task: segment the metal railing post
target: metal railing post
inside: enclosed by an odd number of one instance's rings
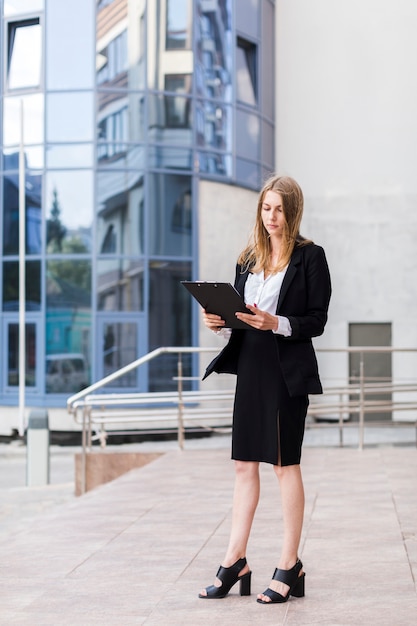
[[[342,393],[340,394],[339,395],[340,404],[339,419],[339,447],[343,447],[343,393]]]
[[[363,451],[364,439],[364,431],[365,409],[365,403],[364,380],[364,360],[363,351],[360,354],[360,393],[359,400],[360,404],[359,411],[359,449]]]
[[[182,358],[181,353],[178,353],[177,371],[178,383],[178,443],[181,450],[183,450],[184,446],[184,434],[183,411],[184,407],[183,402],[183,397],[182,393],[183,389],[183,375]]]
[[[87,438],[86,427],[87,429],[86,420],[86,415],[88,408],[84,405],[82,413],[82,452],[81,475],[81,494],[85,494],[86,490],[86,450]]]

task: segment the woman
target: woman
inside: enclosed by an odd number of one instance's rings
[[[240,255],[236,270],[235,286],[244,298],[249,313],[236,313],[236,317],[248,325],[248,330],[226,329],[220,316],[203,312],[204,323],[211,330],[229,337],[226,347],[208,366],[205,377],[213,372],[238,374],[233,415],[232,457],[235,461],[235,483],[231,532],[228,547],[214,583],[199,593],[200,598],[224,598],[235,583],[240,582],[240,595],[250,595],[251,572],[246,559],[246,550],[252,523],[259,498],[259,462],[272,464],[280,485],[284,526],[284,538],[280,557],[268,588],[256,598],[258,602],[265,604],[286,602],[290,596],[304,597],[304,570],[298,555],[304,513],[304,491],[300,466],[301,450],[309,395],[322,393],[316,358],[311,338],[322,334],[326,323],[331,290],[330,276],[324,250],[299,234],[303,208],[303,194],[297,182],[288,176],[274,176],[266,182],[259,196],[256,220],[251,241]]]

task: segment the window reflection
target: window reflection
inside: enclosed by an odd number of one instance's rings
[[[107,45],[97,53],[97,84],[104,86],[122,88],[127,86],[128,52],[128,45],[127,47],[128,37],[127,30],[117,35],[105,44]]]
[[[191,99],[182,97],[180,94],[189,94],[191,90],[191,75],[165,75],[165,90],[169,92],[174,92],[176,96],[165,96],[165,112],[166,126],[170,128],[179,128],[183,127],[188,128],[190,124],[190,119]]]
[[[149,350],[162,346],[188,346],[192,344],[191,331],[191,298],[179,281],[191,279],[191,262],[161,262],[153,261],[150,265],[150,293],[149,316]],[[166,355],[149,363],[149,391],[176,389],[177,381],[173,379],[177,374],[177,355]],[[191,376],[191,355],[183,355],[183,376]]]
[[[197,144],[203,147],[214,148],[231,152],[232,148],[232,134],[231,111],[230,107],[223,106],[217,103],[209,101],[196,101],[196,130]]]
[[[167,142],[179,145],[192,145],[193,136],[192,138],[191,102],[189,98],[181,96],[160,95],[151,95],[148,100],[149,104],[148,121],[148,136],[150,141],[161,142]]]
[[[261,185],[260,172],[260,168],[259,164],[251,161],[247,161],[243,159],[237,158],[236,161],[236,179],[244,185],[247,185],[253,188],[259,188]]]
[[[191,256],[192,211],[191,178],[187,176],[164,174],[150,174],[149,179],[149,201],[152,208],[149,218],[149,254],[160,255]]]
[[[232,166],[233,160],[231,154],[225,154],[210,152],[199,152],[198,157],[198,168],[200,172],[231,177],[233,171]]]
[[[91,167],[93,166],[93,156],[94,158],[93,143],[87,144],[53,144],[46,147],[46,162],[48,168],[68,168]]]
[[[144,200],[143,173],[136,171],[107,171],[97,175],[97,200],[98,204],[97,221],[97,241],[98,251],[103,254],[123,254],[132,255],[143,254],[143,224]]]
[[[8,88],[12,90],[17,89],[39,87],[41,78],[42,50],[42,33],[39,18],[35,18],[8,23],[8,71],[7,75],[8,83]]]
[[[260,121],[258,116],[239,109],[236,110],[236,127],[243,130],[240,132],[236,133],[236,152],[238,156],[242,156],[251,159],[259,159],[260,143]]]
[[[47,141],[60,143],[64,142],[93,141],[94,117],[94,105],[93,94],[90,92],[66,92],[64,93],[52,93],[47,96]]]
[[[113,322],[104,323],[102,329],[102,344],[103,348],[102,353],[102,366],[103,376],[106,376],[134,361],[138,356],[138,337],[137,324],[133,322]],[[134,370],[119,378],[112,384],[118,388],[133,388],[137,387],[137,380],[138,374],[137,370]]]
[[[20,331],[18,323],[9,323],[7,326],[7,386],[16,388],[19,384],[19,335]],[[36,369],[37,341],[36,324],[32,323],[25,323],[25,387],[36,387]]]
[[[144,276],[143,262],[131,259],[104,259],[98,261],[97,268],[97,308],[101,311],[113,311],[117,312],[126,311],[139,311],[143,310],[143,296]]]
[[[25,165],[26,169],[36,170],[37,169],[43,169],[44,165],[44,149],[42,145],[40,146],[25,146],[24,153]],[[19,155],[17,149],[18,148],[9,148],[4,150],[3,157],[3,167],[5,171],[14,170],[18,170]]]
[[[191,170],[193,169],[192,153],[192,149],[184,149],[176,147],[150,145],[148,149],[148,163],[149,167],[156,168],[172,169]]]
[[[236,77],[237,99],[249,105],[256,106],[257,102],[257,50],[256,45],[242,38],[238,37],[237,41],[236,56]]]
[[[73,89],[92,88],[94,79],[94,56],[92,52],[92,35],[94,27],[95,8],[94,3],[84,0],[72,0],[68,2],[57,2],[56,0],[48,3],[46,14],[46,81],[48,89]]]
[[[197,17],[195,21],[196,41],[195,77],[197,93],[204,97],[214,98],[229,102],[232,100],[232,56],[230,48],[232,0],[224,0],[223,2],[209,3],[206,8],[206,3],[200,2]]]
[[[43,10],[44,6],[44,0],[4,0],[4,14],[5,16],[22,14],[26,14],[32,12],[39,11]]]
[[[128,123],[128,107],[124,106],[116,111],[109,112],[105,115],[99,115],[98,128],[98,139],[99,137],[98,153],[99,159],[105,158],[108,159],[123,153],[125,149],[124,143],[129,140]]]
[[[85,253],[90,252],[92,248],[91,235],[91,230],[93,211],[93,182],[92,173],[88,171],[69,171],[65,172],[51,172],[47,173],[46,190],[46,247],[48,253],[56,254]]]
[[[20,97],[4,97],[3,132],[3,142],[5,146],[18,146],[20,142],[21,110],[21,100],[23,103],[23,127],[24,141],[25,145],[32,144],[39,144],[43,143],[44,137],[44,96],[41,94],[33,94]]]
[[[166,0],[166,50],[173,50],[190,48],[191,40],[191,2],[188,0]]]
[[[19,175],[17,174],[9,174],[4,176],[3,202],[3,251],[4,255],[19,254]],[[26,183],[25,206],[26,222],[25,226],[26,230],[26,254],[39,254],[41,251],[41,212],[42,190],[42,176],[26,173]]]
[[[67,393],[77,391],[89,384],[90,380],[91,346],[91,262],[87,260],[79,260],[70,259],[61,261],[55,260],[47,262],[46,267],[46,352],[47,356],[46,369],[47,374],[46,383],[46,391],[56,393],[63,392]]]
[[[3,263],[3,311],[19,311],[19,265],[18,261],[7,261]],[[39,311],[41,306],[41,274],[40,276],[41,266],[40,261],[29,261],[25,263],[25,295],[26,311]]]

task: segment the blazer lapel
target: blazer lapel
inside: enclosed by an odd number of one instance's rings
[[[239,292],[243,299],[244,297],[244,289],[246,281],[250,272],[247,271],[245,272],[239,276],[236,286],[237,291]]]
[[[295,276],[297,272],[299,265],[301,261],[301,250],[297,248],[293,253],[281,287],[276,312],[278,313],[280,307],[284,299],[289,287]]]

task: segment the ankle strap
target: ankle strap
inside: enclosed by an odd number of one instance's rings
[[[276,568],[272,579],[281,582],[291,587],[298,576],[303,566],[301,561],[298,559],[294,566],[289,570],[284,570]]]

